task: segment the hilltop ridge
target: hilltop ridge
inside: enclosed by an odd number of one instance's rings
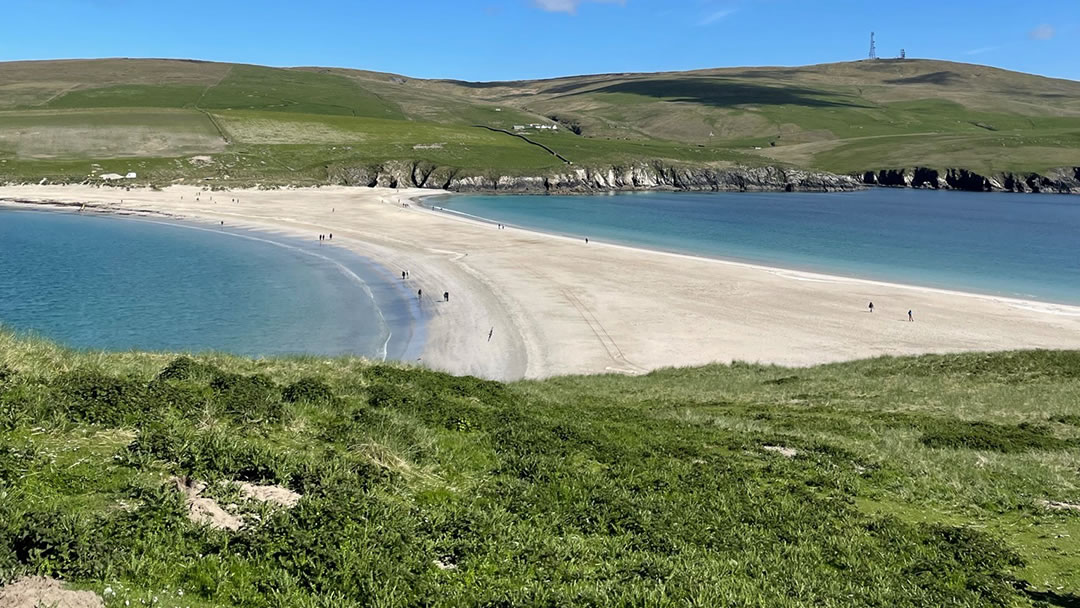
[[[843,189],[866,183],[945,188],[1080,191],[1080,83],[969,64],[917,59],[866,61],[794,67],[732,67],[678,72],[605,74],[500,82],[413,79],[407,76],[343,68],[281,68],[175,59],[98,59],[0,63],[0,181],[84,181],[102,173],[135,174],[158,185],[182,179],[237,184],[397,183],[410,186],[519,191],[587,190],[615,188],[754,189],[760,182],[754,171],[813,176],[765,183],[763,187]]]

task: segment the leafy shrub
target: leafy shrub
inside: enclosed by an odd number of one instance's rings
[[[473,377],[447,377],[445,382],[447,391],[453,396],[468,398],[474,398],[488,405],[504,405],[509,404],[509,398],[510,394],[505,385],[497,381],[485,380]]]
[[[153,409],[161,411],[174,411],[185,417],[193,417],[205,410],[211,398],[211,394],[206,388],[157,380],[153,380],[147,387],[147,395],[153,405]]]
[[[3,385],[5,384],[15,376],[16,372],[11,368],[5,364],[0,364],[0,391],[4,390],[3,389]]]
[[[288,479],[293,468],[287,456],[220,429],[199,432],[182,428],[178,425],[152,424],[143,428],[121,456],[128,465],[139,467],[147,466],[155,460],[177,463],[185,473],[197,478],[210,480],[224,478],[246,481],[267,481],[278,483]]]
[[[393,383],[406,383],[417,379],[426,372],[422,370],[412,370],[404,369],[384,364],[378,364],[370,367],[365,370],[365,375],[369,376],[373,379]]]
[[[1070,443],[1052,436],[1045,428],[1025,423],[1015,426],[1009,426],[983,422],[968,422],[952,420],[940,420],[926,427],[921,440],[924,445],[933,448],[957,448],[994,451],[1004,453],[1012,453],[1033,450],[1057,450],[1070,448]]]
[[[238,422],[248,423],[267,422],[275,423],[284,420],[285,409],[281,401],[281,393],[279,387],[267,376],[257,374],[249,376],[233,374],[223,374],[218,376],[210,383],[215,392],[215,399],[225,413]]]
[[[205,377],[213,377],[221,374],[220,370],[213,366],[208,364],[201,363],[187,356],[181,356],[174,359],[161,370],[157,376],[157,380],[190,380]]]
[[[76,513],[53,510],[23,512],[15,529],[8,531],[6,540],[16,561],[40,573],[65,578],[102,576],[101,567],[106,550],[101,528],[96,520]]]
[[[117,425],[133,422],[147,411],[149,405],[145,388],[140,382],[128,379],[118,379],[94,371],[82,370],[59,375],[52,384],[58,391],[67,415],[74,420],[100,424]]]
[[[417,405],[418,400],[415,394],[404,386],[382,382],[371,384],[367,389],[368,404],[374,408],[403,409]]]
[[[334,399],[334,395],[330,387],[324,382],[318,379],[310,377],[305,377],[285,387],[282,394],[283,399],[287,402],[294,403],[298,402],[319,403],[331,403]]]
[[[965,596],[968,601],[975,600],[970,605],[1008,606],[1014,604],[1016,581],[1008,573],[1024,564],[1020,556],[995,537],[975,529],[937,524],[906,524],[892,518],[871,522],[867,527],[868,531],[882,539],[887,549],[906,562],[902,575],[919,589],[924,605],[941,605],[956,603]],[[940,575],[945,572],[950,573],[946,578]]]
[[[0,443],[0,489],[6,484],[17,479],[29,471],[35,463],[37,455],[33,445],[29,443],[22,447]]]

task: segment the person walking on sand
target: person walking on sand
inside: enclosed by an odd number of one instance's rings
[[[448,291],[446,292],[444,292],[444,302],[448,302],[449,300],[449,295]]]
[[[328,237],[328,240],[332,240],[332,233],[330,233]]]
[[[402,270],[401,274],[402,280],[405,280],[406,278],[406,271]]]
[[[913,314],[912,310],[909,310],[908,312],[908,316],[909,322],[913,322]]]
[[[418,297],[418,301],[422,299],[422,289],[418,289],[418,293],[417,291]]]
[[[869,304],[869,312],[872,313],[873,313],[874,309],[874,305],[872,301]]]
[[[487,341],[490,342],[492,338],[493,334],[493,326],[489,331],[489,333]]]

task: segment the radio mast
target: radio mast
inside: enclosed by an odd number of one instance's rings
[[[875,60],[878,58],[876,48],[875,33],[871,32],[870,43],[869,60]]]

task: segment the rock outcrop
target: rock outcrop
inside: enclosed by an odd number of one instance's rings
[[[462,192],[491,192],[528,194],[652,190],[713,191],[842,191],[864,188],[857,177],[804,170],[770,167],[680,167],[659,162],[597,168],[570,167],[543,175],[487,175],[464,172],[423,162],[392,161],[373,166],[341,166],[328,168],[328,179],[331,183],[356,186],[410,187],[440,189]]]
[[[962,168],[941,170],[924,167],[889,169],[867,172],[859,176],[840,175],[823,172],[775,167],[689,167],[657,162],[605,167],[568,167],[540,175],[503,175],[468,172],[423,161],[389,161],[373,166],[330,166],[327,176],[329,183],[354,186],[427,188],[464,192],[485,192],[515,194],[584,193],[615,191],[667,190],[690,191],[777,191],[822,192],[855,190],[868,186],[877,186],[989,192],[1067,193],[1080,194],[1080,167],[1059,169],[1045,174],[999,173],[984,175]]]
[[[865,185],[987,192],[1012,192],[1080,194],[1080,167],[1056,169],[1047,174],[1002,172],[989,175],[982,175],[966,169],[948,169],[943,171],[922,167],[906,169],[890,169],[864,173],[861,180]]]

